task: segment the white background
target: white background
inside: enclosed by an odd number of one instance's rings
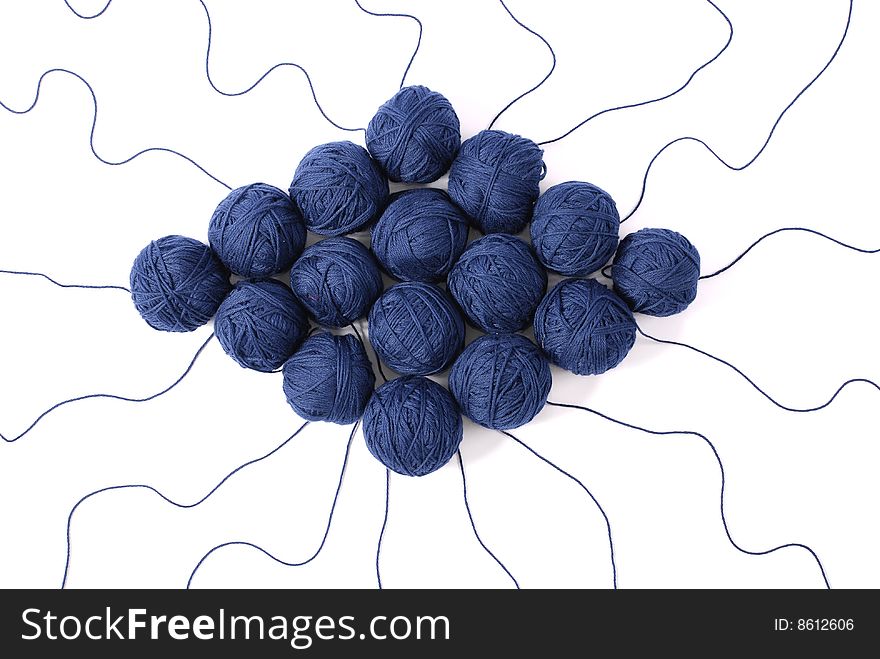
[[[833,587],[879,587],[877,390],[852,385],[826,410],[805,416],[776,409],[733,372],[697,354],[641,339],[621,366],[600,377],[582,378],[555,370],[551,400],[585,404],[617,418],[661,430],[699,430],[715,441],[728,473],[727,514],[735,540],[752,551],[802,541],[819,552]],[[283,67],[246,96],[228,99],[211,90],[204,74],[207,21],[197,0],[117,0],[95,21],[80,20],[59,0],[2,0],[0,10],[0,100],[21,110],[32,102],[39,74],[57,65],[76,70],[93,84],[100,104],[94,144],[103,157],[118,161],[149,145],[179,149],[234,186],[262,180],[286,189],[299,157],[314,144],[353,136],[330,127],[316,111],[301,72]],[[58,587],[64,567],[66,517],[75,500],[91,490],[114,484],[149,483],[181,503],[197,500],[234,467],[279,445],[300,423],[283,400],[280,376],[244,371],[212,341],[188,378],[170,394],[144,405],[94,399],[57,410],[19,443],[0,445],[0,585]],[[804,225],[864,247],[880,247],[877,201],[879,3],[859,1],[840,57],[785,118],[765,154],[745,172],[730,172],[694,143],[678,145],[660,157],[649,181],[646,201],[621,232],[659,225],[683,232],[700,248],[704,272],[715,271],[766,230]],[[35,111],[22,117],[0,111],[0,268],[40,270],[68,282],[126,284],[132,258],[149,240],[173,232],[206,240],[208,218],[226,191],[180,158],[154,152],[118,168],[99,163],[87,148],[93,106],[85,85],[67,75],[48,77]],[[719,514],[720,471],[707,445],[691,435],[649,436],[577,411],[548,408],[516,435],[584,481],[611,518],[620,587],[822,587],[817,565],[805,551],[790,548],[761,558],[740,554],[726,541]],[[876,331],[879,257],[856,254],[809,235],[787,234],[763,243],[730,272],[701,284],[697,301],[682,315],[668,319],[638,318],[647,332],[698,346],[731,359],[785,405],[822,404],[847,377],[880,378]],[[758,150],[777,114],[828,59],[845,27],[847,0],[721,0],[736,29],[732,46],[681,94],[664,103],[605,115],[546,150],[547,185],[573,179],[592,181],[611,192],[623,214],[634,205],[648,160],[666,141],[685,134],[701,137],[736,165]],[[253,541],[288,561],[307,559],[320,542],[350,429],[314,423],[280,453],[234,477],[205,504],[179,511],[147,491],[114,492],[90,499],[74,516],[69,587],[182,587],[198,559],[213,545],[230,540]],[[61,290],[42,280],[0,275],[0,432],[15,436],[52,402],[89,392],[148,395],[172,383],[211,329],[176,335],[151,331],[122,292]],[[496,127],[541,140],[553,138],[596,110],[666,94],[723,45],[728,27],[706,1],[508,1],[513,13],[552,42],[560,64],[547,84],[506,113]],[[411,20],[369,17],[349,2],[208,1],[214,25],[211,76],[223,91],[242,91],[277,61],[295,61],[310,71],[325,111],[341,125],[361,127],[396,89],[418,33]],[[584,491],[505,437],[466,423],[463,446],[471,505],[481,536],[525,587],[611,587],[605,523]],[[551,63],[544,44],[517,26],[495,0],[363,0],[374,11],[410,11],[424,21],[424,40],[407,82],[429,85],[453,101],[466,138],[484,127],[506,102],[541,79]],[[391,587],[508,587],[509,579],[477,544],[466,516],[456,462],[420,480],[392,475],[390,512],[382,556],[383,583]],[[196,587],[375,587],[375,549],[384,510],[385,471],[368,453],[358,432],[326,548],[304,568],[282,568],[254,550],[232,548],[213,555],[195,578]],[[104,1],[74,0],[81,13],[98,11]]]

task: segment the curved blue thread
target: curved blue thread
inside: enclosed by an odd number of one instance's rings
[[[610,521],[605,511],[596,498],[583,482],[548,459],[539,453],[524,442],[506,430],[500,430],[501,433],[514,440],[533,455],[557,471],[573,481],[585,491],[603,516],[606,525],[610,551],[610,556],[613,580],[613,588],[617,590],[617,572],[614,553],[614,548]],[[557,405],[548,401],[548,404]]]
[[[512,581],[516,589],[520,589],[519,583],[502,561],[491,551],[481,538],[477,530],[476,525],[470,507],[467,494],[467,484],[461,450],[457,452],[462,479],[464,504],[476,539],[489,556],[498,564]]]
[[[353,439],[360,422],[356,422],[353,427],[347,443],[337,486],[330,510],[326,527],[321,541],[318,547],[310,557],[300,562],[289,562],[277,557],[265,549],[253,543],[245,541],[232,541],[219,544],[210,549],[199,561],[191,573],[186,585],[186,589],[190,589],[195,575],[209,556],[223,548],[231,546],[243,546],[256,549],[277,563],[287,567],[298,567],[306,565],[315,559],[323,549],[330,531],[333,517],[341,489]]]
[[[85,20],[89,20],[97,18],[104,14],[112,3],[113,0],[107,0],[106,4],[101,10],[96,13],[92,15],[87,15],[79,13],[70,3],[69,0],[64,0],[64,2],[69,9],[78,17]]]
[[[213,31],[210,14],[204,0],[199,0],[205,12],[208,25],[208,40],[205,59],[205,70],[207,79],[211,87],[218,93],[227,97],[234,97],[241,96],[250,92],[272,73],[277,69],[285,67],[295,68],[304,74],[315,104],[322,116],[331,124],[339,130],[350,132],[366,131],[366,128],[350,128],[342,126],[331,119],[326,113],[318,100],[314,86],[310,76],[306,69],[297,63],[289,62],[283,62],[275,64],[264,73],[252,84],[244,90],[236,92],[226,92],[218,88],[211,78],[209,65]]]
[[[503,0],[499,0],[503,8],[508,14],[518,25],[531,34],[539,38],[545,45],[551,54],[552,60],[552,64],[550,69],[543,79],[534,86],[513,99],[493,118],[488,127],[490,131],[501,115],[517,102],[523,98],[536,90],[546,82],[555,70],[557,62],[555,52],[549,42],[539,33],[522,23],[512,12],[507,6]]]
[[[39,99],[43,81],[49,75],[55,73],[63,73],[74,77],[84,84],[90,93],[93,103],[93,115],[89,138],[89,145],[92,153],[99,161],[107,165],[114,166],[124,165],[149,152],[161,152],[175,155],[187,161],[213,180],[228,189],[233,189],[229,185],[208,171],[196,161],[182,153],[173,149],[164,147],[149,147],[141,150],[128,158],[118,161],[107,160],[98,154],[94,145],[94,137],[96,128],[98,107],[97,98],[93,88],[85,78],[70,70],[62,68],[55,68],[45,71],[39,78],[34,100],[25,110],[15,110],[0,100],[0,107],[14,114],[21,115],[26,114],[33,110]]]
[[[190,372],[199,356],[214,337],[213,332],[198,349],[182,374],[169,386],[157,393],[141,398],[127,397],[114,394],[101,393],[84,395],[64,400],[53,405],[39,415],[25,430],[15,437],[9,439],[0,432],[0,439],[7,443],[13,443],[21,439],[31,431],[42,419],[55,410],[68,404],[90,399],[111,399],[126,402],[141,403],[150,401],[163,395],[177,386]]]
[[[646,338],[661,344],[683,347],[709,358],[731,369],[743,378],[758,392],[775,406],[785,411],[799,413],[808,413],[818,411],[830,406],[837,397],[847,386],[857,383],[868,384],[880,393],[880,385],[868,378],[852,378],[847,380],[839,386],[832,396],[825,402],[815,406],[800,408],[789,406],[779,402],[757,384],[737,366],[726,360],[694,346],[681,342],[657,338],[645,332],[637,325],[638,332]]]
[[[205,495],[193,503],[187,504],[182,504],[173,500],[154,487],[146,484],[128,484],[105,487],[92,492],[80,498],[70,511],[67,521],[67,555],[61,589],[64,589],[68,578],[71,556],[71,529],[73,516],[79,506],[92,497],[110,491],[126,489],[145,489],[154,493],[168,503],[178,508],[185,509],[193,508],[198,506],[209,498],[224,484],[233,476],[247,467],[265,460],[279,451],[300,434],[300,432],[310,423],[306,421],[291,435],[278,446],[262,456],[248,461],[235,468],[224,477]]]
[[[804,549],[810,553],[815,560],[820,570],[826,588],[831,588],[822,563],[815,551],[805,544],[797,543],[788,543],[763,551],[752,551],[743,548],[734,541],[728,526],[724,510],[724,497],[726,481],[724,468],[719,454],[713,443],[704,434],[694,431],[686,430],[664,431],[652,430],[611,417],[594,409],[578,405],[548,401],[548,405],[564,408],[575,409],[588,412],[615,424],[645,433],[658,436],[677,435],[685,435],[698,437],[708,444],[711,449],[720,469],[721,477],[720,509],[723,526],[726,535],[732,546],[742,553],[754,556],[767,555],[784,548],[795,547]]]
[[[117,285],[97,285],[75,284],[67,284],[59,282],[50,276],[41,272],[21,271],[0,269],[0,274],[16,275],[25,276],[30,276],[42,278],[48,281],[58,287],[63,288],[89,289],[96,290],[102,289],[109,290],[119,290],[130,294],[130,290],[126,287]]]
[[[834,238],[816,230],[804,227],[784,227],[768,232],[755,240],[742,252],[729,263],[725,266],[709,274],[700,276],[700,280],[710,279],[725,272],[736,264],[759,244],[772,236],[786,232],[802,232],[817,236],[850,250],[865,254],[875,254],[880,253],[880,248],[873,249],[861,248],[854,246]]]
[[[416,46],[404,71],[400,84],[400,88],[403,88],[407,76],[416,56],[419,51],[423,34],[423,25],[417,17],[410,14],[402,13],[377,13],[366,9],[360,4],[359,0],[354,0],[360,10],[369,15],[377,17],[393,17],[408,18],[414,20],[418,25],[419,33]]]
[[[842,36],[830,58],[821,69],[797,94],[785,107],[775,120],[765,140],[757,153],[744,164],[739,166],[731,165],[719,155],[704,140],[690,136],[678,137],[664,145],[650,161],[643,178],[640,196],[634,207],[626,216],[621,219],[621,223],[625,222],[637,211],[644,199],[646,192],[647,181],[652,167],[661,154],[676,143],[687,141],[695,142],[706,148],[712,156],[728,169],[734,171],[742,171],[755,162],[768,146],[775,131],[785,115],[808,89],[821,77],[835,59],[840,51],[846,38],[851,22],[853,6],[853,0],[849,0],[849,8],[846,22]]]
[[[390,469],[386,469],[385,509],[383,521],[378,540],[376,555],[376,573],[378,585],[378,589],[383,589],[380,570],[380,556],[382,543],[387,525],[390,499]]]
[[[683,84],[673,91],[662,96],[648,100],[604,109],[591,115],[558,137],[539,142],[539,146],[558,142],[594,119],[612,112],[645,106],[665,100],[684,90],[702,70],[717,60],[727,49],[732,42],[734,31],[733,25],[728,16],[711,0],[706,0],[726,21],[729,31],[728,37],[723,47],[710,59],[694,70]]]

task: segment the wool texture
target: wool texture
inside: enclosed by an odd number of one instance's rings
[[[192,331],[205,324],[213,317],[230,288],[229,273],[208,245],[193,239],[177,235],[170,235],[151,242],[136,257],[130,273],[130,290],[135,307],[149,325],[158,330],[176,332]]]
[[[548,277],[528,244],[516,237],[506,234],[490,234],[473,242],[466,248],[448,276],[447,287],[471,324],[487,333],[499,332],[504,333],[519,331],[531,323],[534,313],[546,290]]]
[[[464,338],[464,321],[448,294],[436,286],[419,282],[405,282],[390,287],[378,299],[369,313],[368,328],[370,341],[379,357],[398,373],[424,375],[436,373],[449,366],[462,349]]]
[[[517,428],[531,421],[545,405],[552,383],[549,363],[541,351],[527,338],[518,334],[493,334],[480,337],[465,348],[452,367],[449,378],[449,388],[464,415],[476,423],[487,428],[503,430]]]
[[[612,291],[593,279],[567,279],[559,283],[547,294],[538,307],[535,315],[534,326],[536,341],[551,361],[560,367],[580,375],[598,375],[616,366],[622,361],[634,344],[636,335],[636,324],[631,312],[623,300]]]
[[[285,363],[283,369],[283,390],[288,403],[301,418],[311,421],[324,421],[343,425],[353,423],[361,417],[375,386],[375,375],[362,343],[355,335],[334,335],[328,332],[319,332],[306,339],[299,348]]]
[[[306,249],[290,270],[290,288],[319,325],[334,327],[343,327],[366,315],[372,305],[382,291],[382,280],[378,265],[369,249],[356,240],[346,237],[323,239]]]
[[[366,143],[368,151],[380,165],[389,179],[396,182],[419,183],[433,182],[447,172],[459,148],[461,140],[459,119],[450,103],[444,96],[425,87],[416,85],[404,87],[380,107],[366,128]]]
[[[320,235],[337,236],[359,230],[377,218],[384,208],[389,195],[388,183],[378,165],[364,148],[349,141],[339,141],[316,146],[307,153],[297,167],[289,189],[290,196],[299,209],[309,230]]]
[[[363,432],[369,451],[386,467],[399,474],[410,476],[422,476],[434,472],[448,462],[458,449],[463,437],[462,418],[452,397],[444,387],[422,376],[402,376],[386,383],[375,392],[368,403],[363,416]]]
[[[467,241],[469,225],[466,216],[449,198],[446,192],[438,189],[425,188],[405,191],[393,195],[389,204],[372,229],[371,244],[373,252],[384,269],[392,276],[401,281],[413,281],[436,282],[444,279],[464,249]]]
[[[572,181],[551,187],[540,196],[535,206],[530,229],[532,244],[541,263],[549,269],[567,276],[585,276],[597,271],[610,261],[613,256],[618,243],[620,219],[615,203],[608,193],[589,183]]]

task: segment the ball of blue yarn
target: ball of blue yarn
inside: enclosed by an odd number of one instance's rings
[[[263,183],[256,183],[233,190],[217,207],[210,221],[208,236],[211,247],[228,269],[242,277],[251,278],[267,277],[288,269],[302,250],[305,242],[305,229],[301,215],[286,193],[279,189]]]
[[[519,427],[531,421],[545,405],[552,383],[549,363],[539,349],[527,338],[518,334],[495,334],[482,336],[470,344],[455,361],[449,376],[449,387],[463,414],[479,425],[493,429],[511,429]]]
[[[333,327],[343,327],[364,316],[382,291],[382,279],[379,267],[370,251],[360,242],[348,237],[324,239],[308,247],[294,264],[290,272],[291,288],[311,316],[321,325]]]
[[[457,451],[463,437],[463,422],[455,402],[447,390],[437,383],[420,376],[404,376],[390,381],[379,388],[369,400],[363,416],[363,432],[369,451],[386,467],[399,474],[411,476],[422,476],[435,471],[447,463]]]
[[[366,128],[366,146],[372,156],[382,167],[389,178],[395,182],[426,183],[437,180],[448,170],[461,142],[459,120],[450,102],[442,95],[423,86],[408,86],[402,88],[389,100],[381,106]]]
[[[645,228],[626,236],[621,242],[611,268],[615,291],[624,299],[633,311],[655,316],[665,317],[681,312],[696,298],[700,271],[700,257],[698,251],[683,235],[669,229],[649,229]]]
[[[453,201],[465,211],[479,229],[486,233],[519,233],[530,219],[534,204],[539,195],[539,183],[544,174],[543,152],[534,142],[519,136],[496,130],[485,130],[463,142],[449,173],[448,191]]]
[[[285,363],[283,369],[283,389],[288,403],[301,418],[311,421],[325,421],[342,425],[353,423],[361,416],[374,389],[375,381],[373,370],[361,341],[353,335],[334,335],[327,332],[319,332],[306,339],[299,348]]]
[[[439,372],[446,368],[460,352],[464,339],[464,323],[453,302],[443,290],[433,285],[419,282],[405,282],[393,286],[386,290],[373,306],[368,317],[369,339],[379,357],[398,373],[425,375]]]
[[[270,372],[282,366],[293,353],[305,337],[309,328],[306,314],[288,287],[275,280],[239,281],[220,306],[215,317],[214,332],[224,351],[243,367],[265,372]]]
[[[599,375],[616,366],[622,361],[634,344],[636,333],[636,323],[628,307],[614,292],[593,279],[567,279],[559,283],[543,299],[536,312],[534,322],[535,337],[538,344],[553,363],[578,375]]]
[[[549,188],[539,198],[535,206],[530,230],[533,247],[544,266],[561,274],[571,276],[585,276],[602,268],[613,256],[618,243],[619,227],[619,215],[615,204],[610,195],[596,186],[583,182],[567,182]]]
[[[153,241],[140,252],[133,263],[130,275],[130,289],[134,304],[140,314],[149,325],[158,330],[178,332],[192,331],[208,322],[214,315],[230,288],[229,273],[208,246],[196,240],[178,235],[171,235]]]
[[[443,190],[427,188],[404,191],[393,195],[390,203],[372,229],[371,242],[373,252],[386,271],[398,280],[435,282],[444,278],[465,248],[468,235],[468,221],[462,211],[454,205]]]
[[[505,234],[490,234],[471,243],[463,253],[448,276],[447,288],[472,324],[487,333],[519,331],[529,325],[534,313],[546,290],[547,276],[530,247],[521,239]]]
[[[364,148],[349,141],[339,141],[316,146],[309,151],[298,165],[289,189],[289,194],[303,215],[307,229],[322,235],[337,236],[358,230],[374,220],[384,208],[389,194],[388,183],[378,165]]]

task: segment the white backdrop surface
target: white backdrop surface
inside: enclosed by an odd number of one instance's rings
[[[587,405],[613,417],[657,430],[698,430],[715,442],[727,472],[726,514],[735,541],[753,551],[789,542],[807,543],[820,555],[833,587],[879,587],[877,389],[851,385],[826,409],[808,415],[775,407],[731,370],[686,349],[639,340],[622,366],[600,377],[582,378],[555,369],[551,400]],[[150,145],[178,149],[233,186],[261,180],[286,189],[301,154],[319,142],[362,137],[335,129],[318,114],[302,73],[284,66],[242,97],[223,97],[205,79],[206,15],[198,0],[115,0],[102,17],[82,21],[59,0],[1,0],[0,10],[0,100],[18,110],[32,103],[39,75],[54,66],[72,69],[92,83],[99,103],[94,147],[107,160],[121,160]],[[114,484],[146,483],[183,503],[198,500],[234,467],[278,445],[301,424],[283,400],[280,376],[243,371],[213,341],[179,388],[147,404],[92,399],[54,411],[20,442],[0,446],[0,586],[58,587],[65,568],[67,514],[82,494]],[[880,247],[876,192],[880,138],[875,63],[880,60],[880,5],[860,1],[839,57],[783,120],[763,156],[745,172],[730,172],[694,143],[675,145],[656,161],[642,206],[621,232],[657,225],[679,230],[699,247],[705,273],[723,266],[762,233],[784,226],[804,225],[861,247]],[[65,282],[126,284],[132,258],[148,240],[174,232],[206,240],[208,218],[226,190],[179,157],[153,152],[117,168],[100,163],[88,150],[93,104],[85,85],[69,75],[51,74],[32,113],[20,116],[0,111],[0,268],[43,271]],[[575,410],[547,408],[516,436],[587,484],[610,518],[620,587],[822,587],[821,575],[809,553],[793,547],[760,558],[743,555],[727,542],[719,513],[720,472],[709,447],[695,435],[650,436]],[[733,361],[777,400],[793,408],[820,405],[849,377],[880,378],[876,302],[880,257],[858,254],[806,234],[787,234],[767,240],[727,273],[701,284],[697,301],[681,316],[638,319],[649,334],[698,346]],[[743,164],[759,149],[780,110],[822,67],[841,38],[847,1],[722,1],[735,29],[730,48],[683,92],[663,103],[604,115],[546,150],[547,186],[571,179],[592,181],[612,193],[623,214],[635,204],[649,158],[668,140],[687,134],[703,138],[731,163]],[[89,499],[73,517],[69,587],[182,587],[199,558],[216,543],[250,541],[291,562],[307,559],[320,544],[350,429],[314,423],[272,458],[241,472],[197,509],[178,510],[146,490],[112,492]],[[138,397],[159,391],[178,377],[211,328],[177,336],[150,330],[121,291],[61,290],[38,278],[0,276],[0,432],[13,437],[56,400],[98,391]],[[725,43],[728,25],[706,1],[508,1],[511,11],[553,44],[558,68],[545,85],[507,111],[495,127],[542,140],[557,136],[596,110],[667,94]],[[352,3],[206,0],[213,22],[211,77],[223,92],[244,90],[276,62],[295,62],[308,69],[326,113],[342,126],[364,126],[378,106],[395,92],[418,33],[412,20],[366,16]],[[470,504],[480,535],[524,587],[611,587],[606,522],[583,490],[503,435],[466,423],[463,446]],[[543,43],[514,24],[498,1],[363,0],[372,12],[412,12],[424,23],[424,40],[406,82],[438,89],[454,103],[466,138],[485,127],[502,106],[545,76],[551,61]],[[510,580],[476,542],[466,514],[457,462],[419,480],[391,475],[389,517],[381,557],[383,585],[393,587],[508,587]],[[213,554],[196,576],[195,587],[376,587],[375,553],[384,512],[386,471],[369,454],[358,431],[326,545],[316,560],[301,568],[282,567],[250,548],[232,548]],[[95,13],[104,2],[70,0],[79,13]]]

